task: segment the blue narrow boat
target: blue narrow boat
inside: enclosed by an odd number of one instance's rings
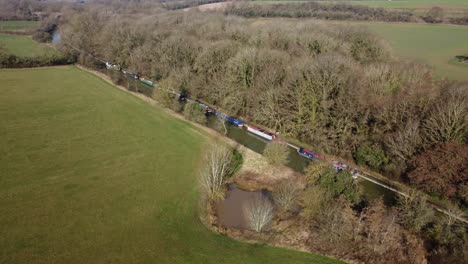
[[[321,159],[321,156],[318,154],[308,149],[304,148],[299,148],[299,150],[297,150],[298,154],[312,160],[315,159]]]
[[[239,127],[240,128],[244,127],[243,126],[243,121],[236,119],[230,116],[227,116],[225,119],[226,121],[235,125]]]

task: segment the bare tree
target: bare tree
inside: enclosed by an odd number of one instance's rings
[[[287,211],[291,209],[297,204],[300,191],[300,189],[295,183],[290,181],[286,181],[279,184],[275,189],[274,195],[274,199],[276,203],[282,210]]]
[[[429,117],[424,124],[424,128],[426,133],[426,138],[430,143],[445,142],[462,142],[468,126],[468,117],[467,119],[468,111],[468,101],[466,93],[463,88],[458,89],[454,89],[437,104],[436,104]]]
[[[272,204],[268,198],[261,196],[253,199],[247,202],[243,207],[244,215],[250,228],[257,232],[261,232],[270,224],[274,217],[274,208]]]
[[[418,148],[422,145],[422,140],[420,134],[418,121],[409,121],[404,128],[399,129],[397,132],[387,138],[386,145],[389,149],[392,154],[398,158],[404,161],[411,159],[416,152]]]
[[[232,170],[232,153],[227,147],[220,145],[216,145],[209,151],[207,153],[205,160],[205,165],[201,173],[201,185],[203,189],[210,199],[218,199],[223,197],[224,195],[222,188],[226,181],[227,177],[231,174]]]

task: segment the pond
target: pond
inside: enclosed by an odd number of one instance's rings
[[[270,199],[271,199],[271,194],[267,191],[245,191],[238,188],[236,184],[230,184],[228,188],[225,199],[220,201],[216,205],[216,209],[218,217],[218,225],[222,227],[231,228],[242,230],[248,229],[248,225],[244,213],[244,206],[252,200],[257,199],[264,197]]]

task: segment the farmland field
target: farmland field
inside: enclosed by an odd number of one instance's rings
[[[31,31],[36,29],[40,26],[38,21],[0,21],[0,31],[4,30],[7,31],[18,31],[22,32]]]
[[[468,12],[468,1],[462,0],[395,0],[391,1],[381,0],[360,1],[340,0],[333,1],[327,0],[318,0],[317,2],[324,4],[332,4],[342,3],[354,5],[363,5],[371,7],[379,7],[411,12],[418,15],[426,15],[429,10],[433,7],[442,7],[445,17],[464,17]],[[259,4],[277,4],[309,2],[308,0],[259,0],[254,0],[254,3]]]
[[[209,138],[188,123],[174,118],[137,98],[117,89],[95,76],[73,67],[55,67],[17,70],[0,70],[0,172],[0,263],[249,263],[340,263],[334,260],[316,255],[259,245],[241,243],[213,233],[204,227],[198,219],[195,171],[202,151]]]
[[[44,55],[52,53],[57,53],[53,48],[49,47],[44,44],[39,43],[33,40],[28,36],[15,35],[5,34],[0,34],[0,46],[4,47],[8,53],[10,53],[20,57],[35,57]]]
[[[464,0],[395,0],[391,1],[381,0],[374,0],[352,1],[340,1],[334,2],[344,2],[348,3],[355,4],[365,5],[373,7],[378,7],[401,8],[430,8],[434,6],[438,6],[444,8],[459,8],[468,9],[468,2]]]
[[[447,77],[451,79],[468,80],[468,71],[466,67],[452,63],[453,59],[456,55],[466,54],[468,51],[468,26],[462,26],[436,25],[412,24],[372,23],[365,23],[368,27],[379,35],[385,38],[394,50],[395,54],[406,58],[410,58],[431,65],[437,73],[439,77]],[[363,23],[354,23],[358,25]]]
[[[355,1],[351,0],[316,0],[316,2],[325,3],[340,3],[355,4],[364,5],[372,7],[404,8],[429,8],[435,6],[450,8],[459,8],[468,9],[468,2],[464,0],[395,0],[391,1],[385,0],[359,0]],[[315,1],[313,0],[252,0],[255,2],[261,2],[273,4],[276,3],[285,3],[304,2]]]

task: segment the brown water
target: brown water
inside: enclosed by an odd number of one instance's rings
[[[235,184],[231,184],[224,200],[219,201],[216,206],[217,213],[219,226],[223,227],[241,229],[241,230],[248,229],[248,226],[244,216],[243,207],[248,201],[262,197],[271,197],[267,191],[256,191],[254,192],[241,190]]]

